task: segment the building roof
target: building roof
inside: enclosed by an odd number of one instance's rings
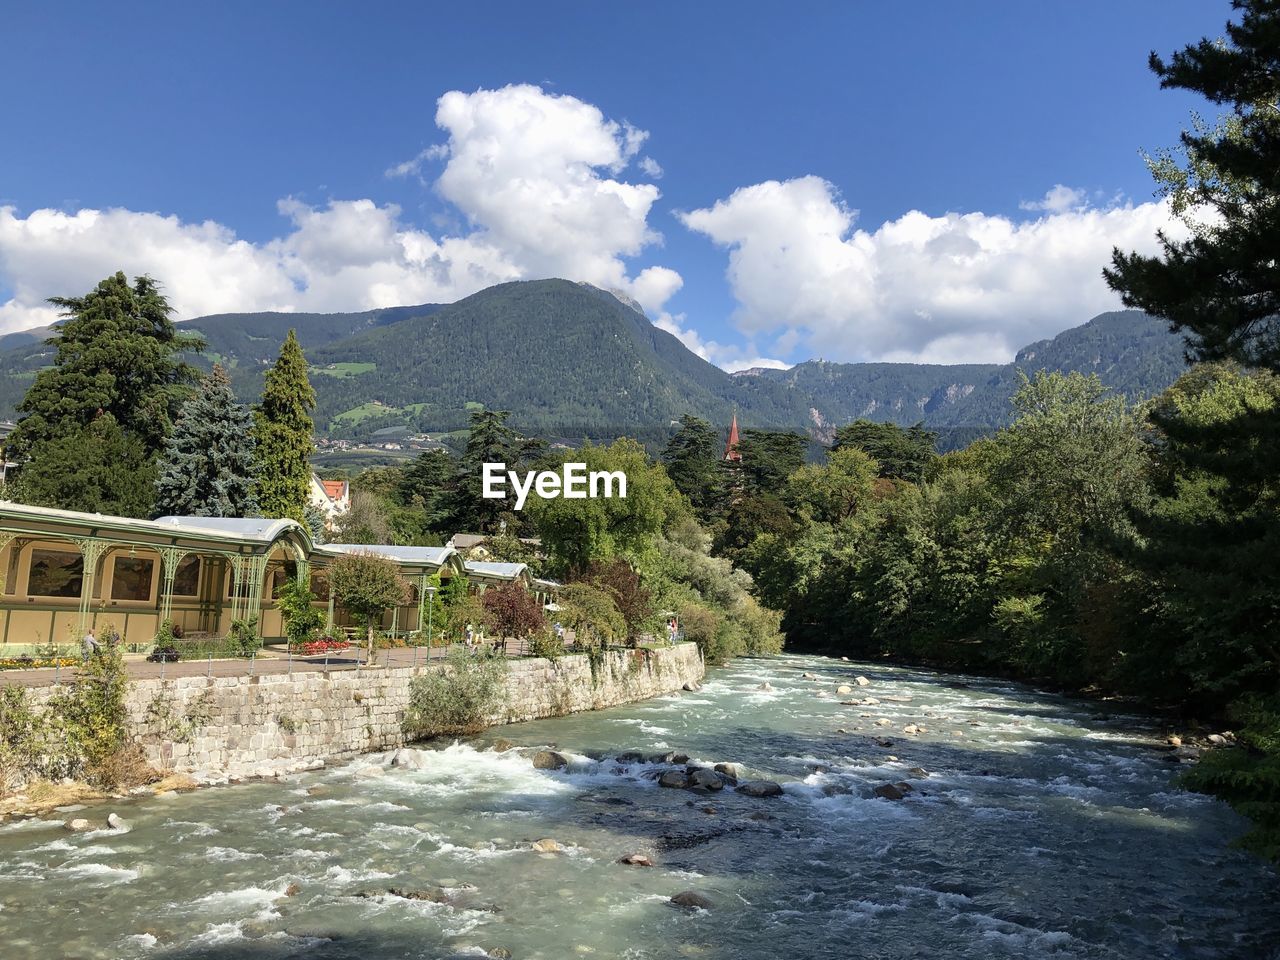
[[[488,538],[484,535],[478,534],[457,533],[453,535],[449,541],[449,545],[455,548],[461,550],[469,549],[482,543]]]
[[[233,545],[266,546],[288,533],[294,532],[310,544],[309,531],[291,519],[231,518],[168,516],[150,520],[43,507],[0,501],[0,525],[9,520],[22,522],[29,529],[46,528],[51,531],[81,530],[83,535],[157,544],[184,542],[214,543],[221,546]]]
[[[508,563],[465,561],[464,568],[466,573],[484,577],[511,581],[519,578],[527,572],[527,565],[523,563]]]
[[[723,459],[726,461],[741,461],[742,456],[738,448],[740,440],[738,426],[735,411],[732,421]]]
[[[163,528],[176,528],[185,532],[206,533],[222,536],[226,535],[263,542],[272,542],[291,527],[303,528],[291,519],[176,516],[161,516],[154,521],[134,521],[140,523],[152,523]]]
[[[325,494],[332,500],[337,501],[347,497],[348,481],[342,480],[328,480],[320,479],[320,485]]]
[[[385,557],[406,565],[442,566],[458,553],[451,547],[434,547],[363,544],[325,544],[316,548],[318,553],[348,554],[357,553],[366,553]]]

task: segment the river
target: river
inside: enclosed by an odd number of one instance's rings
[[[702,690],[604,711],[512,726],[415,754],[419,769],[375,769],[373,756],[288,780],[208,789],[91,809],[83,815],[100,820],[113,808],[131,828],[71,834],[58,823],[37,821],[0,827],[0,956],[23,958],[422,958],[509,955],[515,958],[952,958],[1280,958],[1280,879],[1271,867],[1229,846],[1244,824],[1225,804],[1174,787],[1176,772],[1149,721],[1008,683],[812,657],[739,661],[709,674]],[[744,764],[750,774],[783,782],[785,795],[771,799],[660,788],[651,777],[661,766],[605,760],[628,749]],[[568,771],[534,770],[526,749],[493,750],[499,737],[523,747],[554,746],[572,759]],[[666,899],[688,889],[711,899],[709,910],[677,909]],[[873,797],[875,785],[902,780],[915,788],[901,801]],[[617,858],[637,851],[653,857],[654,867],[620,865]],[[541,837],[557,840],[564,853],[530,850]],[[871,681],[850,695],[835,692],[860,674]],[[442,903],[390,895],[427,890]],[[856,707],[840,701],[870,697],[880,702]]]

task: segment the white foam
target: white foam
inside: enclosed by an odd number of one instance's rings
[[[94,862],[63,865],[56,869],[58,873],[77,879],[87,879],[112,883],[129,883],[137,879],[141,875],[138,870],[125,868],[113,867],[106,864]]]
[[[375,870],[350,869],[339,865],[333,865],[326,870],[325,879],[330,882],[343,884],[354,882],[362,882],[390,878],[392,874]]]
[[[245,852],[231,847],[214,846],[206,849],[205,856],[215,861],[235,861],[264,858],[265,854]]]
[[[279,889],[273,890],[255,886],[215,892],[181,905],[183,911],[192,909],[216,915],[233,915],[239,920],[247,919],[246,914],[251,914],[252,918],[258,920],[276,919],[279,915],[274,908],[275,903],[284,893],[284,884]]]
[[[235,921],[208,925],[206,930],[192,939],[191,945],[204,947],[219,946],[237,942],[247,939],[242,931],[242,921]]]

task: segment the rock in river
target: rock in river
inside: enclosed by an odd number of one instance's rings
[[[621,864],[645,867],[651,867],[655,865],[652,859],[645,855],[637,853],[622,856],[617,862]]]
[[[711,909],[712,901],[704,895],[694,891],[684,891],[672,897],[669,902],[673,905],[689,909]]]
[[[845,683],[836,688],[836,692],[839,696],[853,693],[853,688]]]
[[[870,685],[871,681],[864,676],[858,675],[860,676],[855,677],[854,683],[859,686],[864,687]]]
[[[557,841],[551,838],[543,838],[532,843],[532,849],[537,852],[544,853],[559,853],[564,852],[563,846]]]
[[[568,767],[569,761],[564,755],[556,751],[540,750],[532,758],[534,769],[563,769]]]
[[[906,793],[893,784],[885,783],[876,786],[873,790],[873,794],[879,798],[891,800],[902,800]]]
[[[665,788],[684,789],[690,785],[689,777],[683,771],[666,771],[658,779],[659,786]]]
[[[736,788],[738,792],[751,797],[774,797],[783,795],[783,789],[778,783],[766,780],[755,780],[741,784]]]
[[[715,772],[705,769],[697,769],[688,776],[688,786],[692,788],[699,788],[714,791],[718,791],[724,788],[724,781]]]
[[[65,822],[64,827],[68,830],[74,832],[81,832],[89,830],[91,826],[90,822],[86,819],[82,818],[74,818]]]

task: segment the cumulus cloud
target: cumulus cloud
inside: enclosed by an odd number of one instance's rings
[[[1038,201],[1022,201],[1019,205],[1020,209],[1031,211],[1043,211],[1051,213],[1061,213],[1071,210],[1079,210],[1085,208],[1088,204],[1086,191],[1082,189],[1069,187],[1062,184],[1056,184]]]
[[[261,310],[353,310],[407,303],[454,300],[501,281],[561,276],[623,291],[656,313],[683,283],[679,274],[668,267],[650,266],[632,275],[626,262],[662,239],[647,223],[659,190],[651,184],[631,184],[621,177],[643,147],[649,133],[627,123],[608,120],[597,107],[572,97],[547,94],[536,86],[521,85],[471,93],[447,92],[437,103],[436,123],[448,139],[387,170],[387,176],[420,176],[467,223],[463,229],[436,235],[407,222],[397,206],[367,199],[333,200],[319,207],[286,197],[278,206],[289,227],[273,240],[250,244],[219,222],[185,223],[177,217],[122,209],[65,211],[42,209],[23,216],[12,206],[0,208],[0,287],[11,295],[0,304],[0,333],[48,323],[56,316],[44,301],[52,295],[82,292],[110,272],[148,273],[162,281],[180,318],[215,312]],[[425,174],[432,162],[444,164],[433,182]]]
[[[694,329],[687,325],[687,316],[682,313],[674,315],[662,310],[653,321],[654,325],[676,337],[691,351],[701,358],[730,372],[756,367],[786,368],[792,365],[782,360],[756,355],[754,344],[748,343],[739,345],[727,344],[705,339]]]
[[[562,275],[638,295],[623,262],[661,239],[648,225],[649,212],[661,193],[653,184],[633,184],[616,179],[640,150],[649,134],[628,124],[607,120],[597,107],[573,97],[549,95],[536,86],[518,85],[468,94],[454,91],[439,98],[436,121],[449,136],[442,152],[447,162],[435,186],[441,195],[465,213],[482,239],[501,249],[526,276]]]
[[[854,228],[856,216],[828,181],[812,176],[783,182],[769,181],[740,189],[712,206],[679,214],[683,224],[729,249],[728,279],[738,304],[733,321],[748,338],[776,337],[772,349],[784,355],[795,349],[837,360],[886,360],[932,362],[1006,361],[1023,344],[1058,333],[1120,303],[1100,277],[1113,247],[1153,251],[1158,227],[1178,232],[1164,202],[1089,208],[1080,195],[1066,188],[1050,190],[1041,216],[1023,221],[983,213],[928,215],[914,210],[871,231]]]
[[[652,179],[660,179],[663,175],[664,171],[660,164],[652,158],[648,156],[643,156],[638,162],[638,167],[644,174]]]

